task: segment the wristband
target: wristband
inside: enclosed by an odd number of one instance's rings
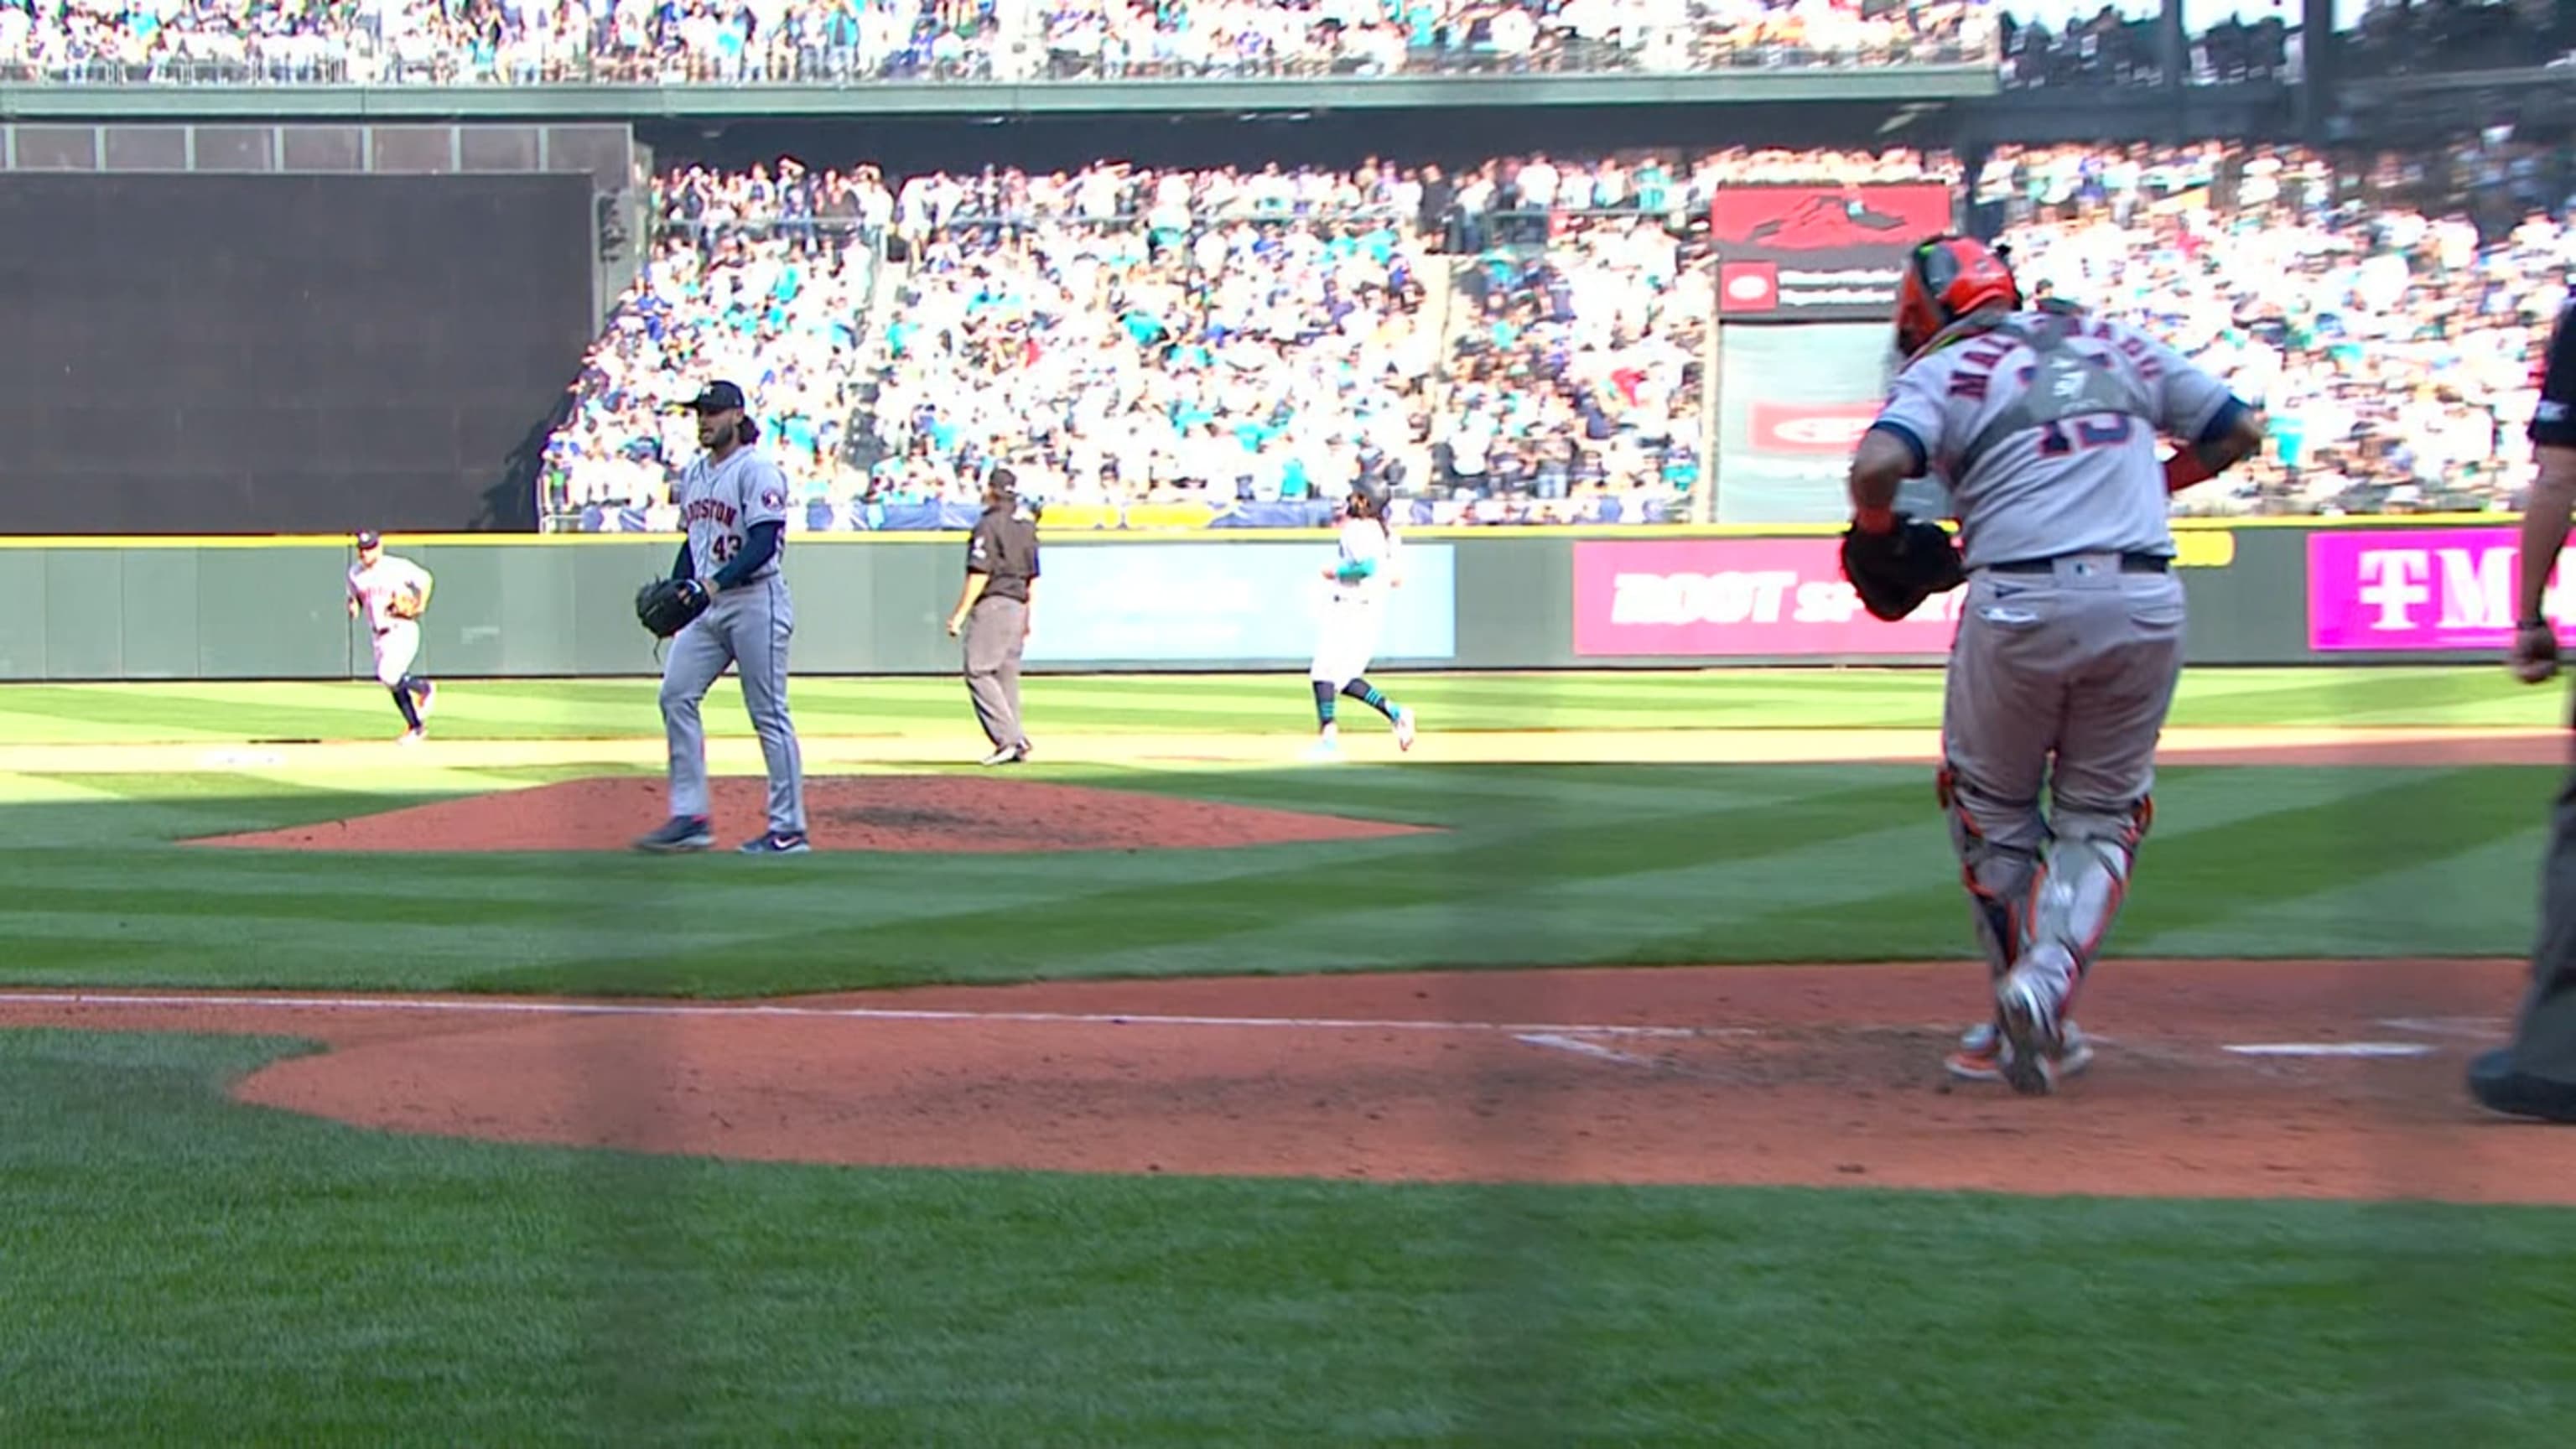
[[[1891,507],[1862,507],[1855,510],[1852,521],[1863,534],[1882,535],[1893,532],[1895,528],[1895,516]]]

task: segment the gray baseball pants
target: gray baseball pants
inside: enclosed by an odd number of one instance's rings
[[[2031,573],[1978,571],[1969,581],[1949,665],[1944,711],[1942,792],[1981,944],[1998,976],[2030,953],[2080,981],[2120,911],[2136,851],[2150,824],[2156,748],[2182,667],[2186,614],[2182,584],[2169,573],[2125,572],[2116,556],[2080,554]]]
[[[1020,670],[1028,616],[1027,605],[1018,600],[986,596],[978,599],[970,612],[963,635],[966,678],[972,702],[981,727],[997,750],[1012,748],[1027,742],[1022,729],[1019,694]]]
[[[674,636],[666,661],[659,699],[666,729],[671,813],[675,816],[710,815],[700,703],[708,690],[730,664],[737,668],[746,708],[760,741],[766,766],[768,829],[775,833],[803,833],[806,825],[800,749],[787,705],[788,648],[793,630],[793,611],[783,576],[775,574],[719,594],[709,609]]]

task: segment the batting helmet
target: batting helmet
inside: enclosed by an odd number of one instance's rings
[[[1983,307],[1997,305],[2017,309],[2023,304],[2019,285],[2000,254],[1973,238],[1946,234],[1923,241],[1911,251],[1900,288],[1896,318],[1897,345],[1901,356],[1912,357],[1948,326]]]

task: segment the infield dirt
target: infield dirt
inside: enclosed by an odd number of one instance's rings
[[[751,1004],[0,993],[0,1025],[310,1037],[329,1050],[278,1062],[236,1084],[242,1101],[395,1132],[791,1162],[1373,1180],[1843,1186],[2130,1196],[2413,1199],[2576,1205],[2576,1132],[2481,1117],[2459,1089],[2467,1052],[2499,1033],[2522,976],[2515,962],[2111,962],[2082,1003],[2084,1025],[2103,1042],[2095,1067],[2052,1098],[2018,1098],[1999,1085],[1948,1083],[1939,1061],[1982,995],[1977,964],[1647,969],[1091,983],[917,990]]]

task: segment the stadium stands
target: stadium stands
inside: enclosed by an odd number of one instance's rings
[[[655,523],[668,465],[692,444],[655,406],[712,369],[744,377],[809,505],[801,527],[933,527],[963,516],[981,463],[1007,453],[1042,481],[1063,521],[1237,525],[1308,522],[1322,497],[1364,471],[1393,482],[1424,521],[1673,520],[1710,453],[1700,366],[1713,309],[1703,215],[1710,188],[1735,180],[1934,180],[1958,183],[1995,219],[2031,286],[2146,323],[2219,369],[2274,412],[2275,444],[2265,457],[2187,500],[2198,511],[2327,512],[2509,507],[2528,469],[2529,370],[2576,245],[2553,203],[2473,223],[2413,208],[2382,170],[2336,169],[2314,152],[2212,145],[2166,150],[2001,149],[1971,183],[1941,154],[1729,151],[1695,157],[1525,158],[1454,175],[1373,165],[1344,175],[1274,168],[1152,173],[1108,163],[1069,175],[881,178],[870,172],[679,173],[658,183],[664,229],[652,263],[595,349],[549,470],[549,510],[597,529]],[[2474,144],[2450,161],[2479,196],[2492,176],[2536,197],[2544,179],[2513,146]]]

